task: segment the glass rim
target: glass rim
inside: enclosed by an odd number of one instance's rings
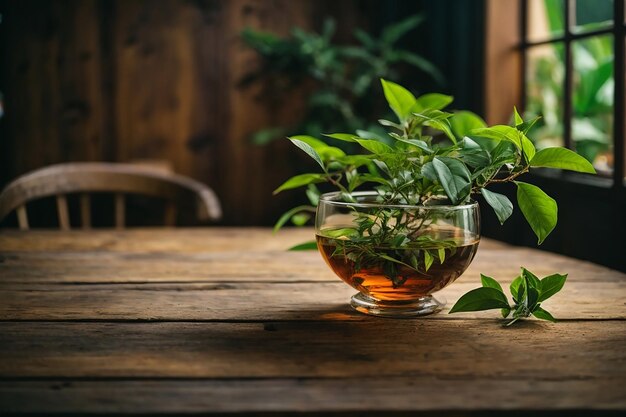
[[[398,204],[370,203],[363,203],[359,202],[353,203],[333,200],[333,198],[341,196],[342,192],[329,192],[321,195],[319,200],[332,205],[344,207],[374,208],[387,207],[391,208],[410,209],[437,210],[448,210],[448,211],[469,209],[478,207],[479,205],[477,201],[470,199],[469,203],[458,205],[436,205],[428,206],[420,205]],[[375,191],[358,191],[358,192],[349,193],[354,197],[373,196],[379,196]]]

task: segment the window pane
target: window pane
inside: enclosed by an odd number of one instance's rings
[[[533,140],[538,148],[553,146],[563,146],[563,125],[564,75],[565,71],[564,64],[564,45],[560,43],[532,47],[528,49],[526,74],[527,80],[525,118],[537,116],[542,117],[529,133],[529,137]]]
[[[573,23],[573,31],[578,33],[593,30],[611,27],[613,23],[614,0],[576,0],[576,5],[575,20]]]
[[[573,109],[572,132],[573,144],[577,152],[592,162],[599,172],[610,173],[613,167],[613,158],[612,154],[613,140],[614,63],[613,44],[613,35],[604,35],[589,38],[572,43],[573,77],[572,105]]]
[[[528,0],[528,8],[527,12],[528,19],[527,23],[528,31],[528,41],[539,41],[564,35],[564,17],[565,15],[564,0]]]

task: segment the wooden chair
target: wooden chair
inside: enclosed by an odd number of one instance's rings
[[[56,196],[56,202],[59,225],[62,230],[70,230],[69,212],[66,195],[72,193],[80,193],[80,202],[81,224],[83,228],[91,228],[91,207],[90,193],[113,193],[115,197],[115,228],[125,228],[125,194],[134,194],[166,199],[164,223],[167,227],[175,225],[177,213],[177,202],[196,200],[197,214],[198,220],[219,220],[222,214],[219,201],[212,189],[195,180],[160,169],[131,164],[113,163],[89,163],[70,163],[53,165],[25,174],[6,186],[0,195],[0,220],[16,209],[20,229],[28,231],[29,225],[26,204],[30,201],[46,197]]]

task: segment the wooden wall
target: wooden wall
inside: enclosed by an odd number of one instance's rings
[[[130,0],[0,0],[0,89],[5,95],[5,116],[0,121],[0,187],[16,176],[38,167],[65,161],[130,161],[140,159],[168,160],[177,172],[196,178],[214,187],[224,206],[226,224],[270,224],[294,196],[271,197],[271,191],[292,172],[295,155],[283,140],[263,148],[247,143],[250,133],[261,127],[296,119],[302,110],[302,101],[296,99],[283,108],[267,108],[256,90],[238,88],[239,79],[256,63],[256,54],[241,43],[238,34],[246,25],[286,35],[293,26],[308,28],[319,27],[323,16],[330,14],[339,18],[344,38],[356,23],[363,24],[365,2],[354,0],[331,1],[277,0],[168,0],[152,1]]]

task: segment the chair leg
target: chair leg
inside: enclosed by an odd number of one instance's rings
[[[69,214],[68,209],[67,200],[65,195],[60,195],[56,197],[58,217],[59,223],[61,230],[70,230]]]
[[[17,207],[16,211],[20,230],[29,230],[29,225],[27,212],[26,207],[25,205],[20,205],[22,206]]]
[[[176,203],[172,201],[168,201],[165,206],[164,221],[164,225],[168,227],[173,227],[176,225],[177,211]]]
[[[116,229],[124,229],[125,225],[125,198],[123,194],[117,193],[115,196],[115,225]]]
[[[90,196],[87,194],[82,194],[80,197],[80,202],[81,218],[82,228],[86,230],[91,228],[91,213]]]

